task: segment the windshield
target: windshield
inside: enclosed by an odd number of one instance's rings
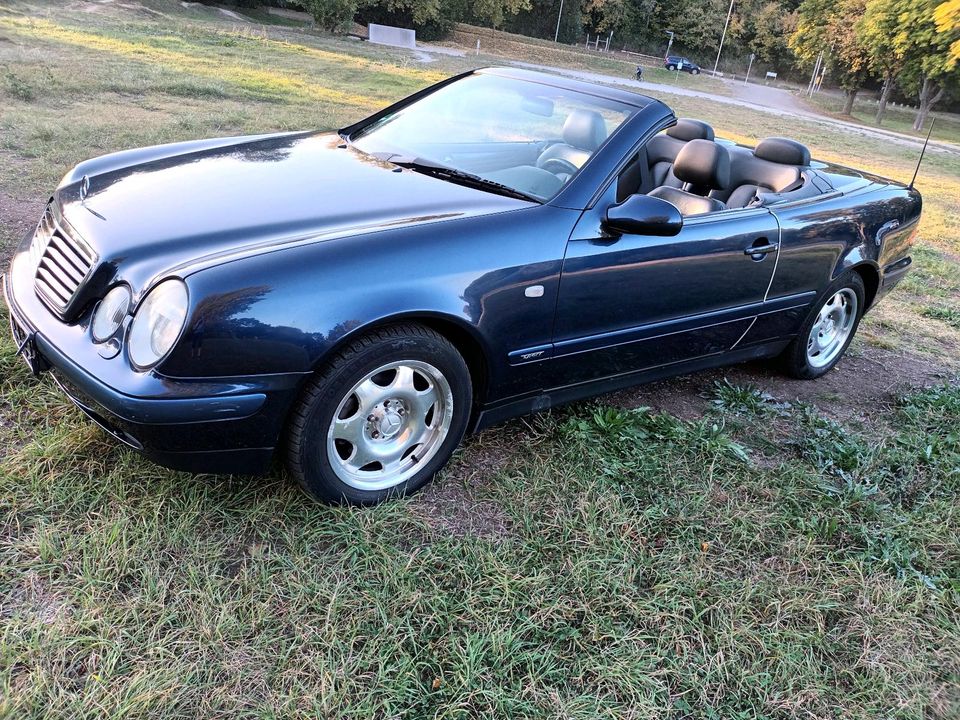
[[[629,105],[561,88],[487,74],[473,74],[444,87],[354,133],[350,140],[362,151],[425,171],[442,167],[456,172],[436,176],[456,182],[468,177],[478,186],[496,192],[499,186],[542,201],[553,197],[578,171],[608,136],[636,109]]]

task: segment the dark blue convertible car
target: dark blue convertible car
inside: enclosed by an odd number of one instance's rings
[[[445,463],[465,433],[510,417],[669,375],[756,358],[777,358],[794,377],[816,378],[838,363],[864,312],[905,275],[921,208],[920,194],[901,184],[812,160],[803,144],[783,138],[765,138],[752,149],[716,139],[706,123],[676,118],[666,105],[649,97],[526,71],[486,69],[450,78],[336,133],[306,132],[188,142],[123,152],[83,162],[64,176],[38,224],[15,253],[3,287],[18,348],[36,374],[48,370],[77,405],[116,439],[171,467],[205,472],[248,473],[266,470],[277,455],[313,497],[366,504],[419,488]]]

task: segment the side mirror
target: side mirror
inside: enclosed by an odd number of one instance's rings
[[[609,230],[619,233],[659,236],[676,236],[683,227],[683,219],[678,207],[662,199],[641,194],[633,194],[621,203],[610,206],[607,210],[603,224]]]

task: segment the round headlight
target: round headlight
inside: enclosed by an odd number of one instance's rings
[[[120,327],[129,309],[131,297],[129,289],[124,285],[118,285],[110,290],[99,303],[94,312],[91,325],[91,330],[94,340],[99,343],[104,342],[112,337]]]
[[[128,337],[128,349],[131,360],[138,368],[148,368],[158,363],[174,346],[184,326],[188,307],[187,287],[181,280],[171,279],[162,282],[154,288],[136,310]]]

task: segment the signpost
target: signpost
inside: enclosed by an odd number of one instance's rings
[[[748,67],[745,77],[744,84],[745,85],[747,84],[751,68],[756,56],[755,53],[751,53],[750,55]]]

